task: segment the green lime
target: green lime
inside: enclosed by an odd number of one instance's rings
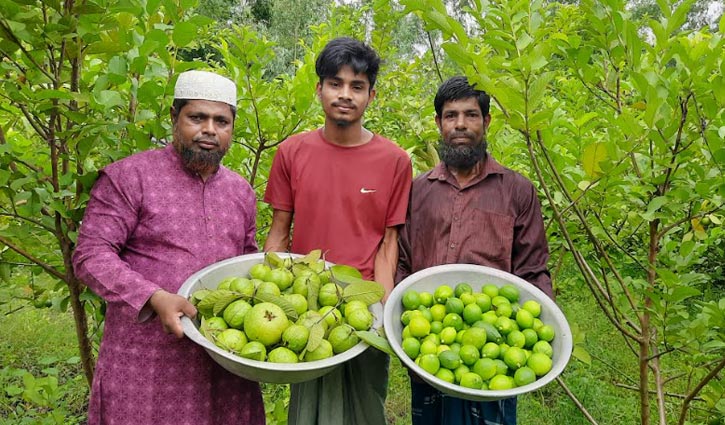
[[[472,325],[481,319],[483,313],[480,307],[476,303],[472,303],[465,306],[463,310],[463,317],[464,321],[470,325]]]
[[[518,325],[520,329],[527,329],[533,327],[534,317],[532,313],[525,309],[519,309],[516,313],[515,317]]]
[[[505,284],[499,288],[499,295],[500,295],[508,299],[512,303],[518,302],[520,294],[519,289],[515,285],[511,284]]]
[[[430,332],[436,334],[440,334],[444,328],[442,322],[440,321],[433,321],[430,323],[431,327]]]
[[[493,359],[487,358],[482,358],[475,362],[472,368],[472,371],[480,376],[484,380],[489,380],[498,373],[498,368],[496,363]]]
[[[491,297],[486,294],[482,293],[477,293],[476,295],[475,293],[476,304],[480,307],[482,312],[484,313],[490,310],[492,304],[491,301]]]
[[[444,327],[452,326],[458,331],[463,329],[464,322],[460,315],[453,313],[448,313],[443,319],[443,323]]]
[[[481,358],[488,358],[495,359],[499,357],[500,353],[500,349],[499,345],[494,342],[488,342],[481,348]]]
[[[515,387],[515,383],[512,377],[505,375],[500,374],[495,376],[489,381],[488,386],[489,390],[507,390],[511,389]]]
[[[459,354],[449,349],[439,353],[438,357],[440,364],[440,366],[450,370],[454,370],[461,365],[461,359]]]
[[[487,295],[491,298],[493,298],[497,296],[499,292],[498,286],[497,286],[493,284],[487,284],[482,287],[481,292]]]
[[[554,339],[555,335],[555,331],[553,327],[550,325],[543,325],[536,330],[539,338],[539,340],[550,342]]]
[[[461,378],[463,374],[470,372],[470,368],[464,364],[463,364],[457,368],[454,372],[455,380],[456,383],[460,383]]]
[[[520,330],[515,330],[510,332],[507,336],[507,343],[511,346],[519,347],[520,348],[524,348],[526,341],[526,337]]]
[[[510,370],[515,370],[527,364],[527,358],[526,353],[523,349],[518,347],[513,346],[505,351],[503,359]]]
[[[421,343],[415,338],[407,338],[402,341],[402,348],[405,353],[409,358],[413,359],[417,358],[420,353],[421,347]]]
[[[480,359],[480,353],[477,347],[471,345],[467,345],[465,344],[460,347],[459,354],[462,361],[465,365],[471,366]]]
[[[553,349],[549,342],[545,341],[538,341],[533,345],[532,349],[532,353],[542,353],[548,356],[548,357],[552,357],[553,355]]]
[[[518,388],[519,387],[533,383],[536,379],[536,375],[534,371],[529,366],[525,366],[516,370],[514,374],[514,382]]]
[[[462,283],[458,283],[455,287],[454,293],[456,297],[460,297],[462,294],[467,293],[469,294],[473,292],[473,290],[470,284],[463,282]]]
[[[455,328],[451,326],[447,327],[444,327],[440,332],[440,338],[442,342],[446,344],[450,344],[454,342],[457,334],[457,332]]]
[[[437,288],[434,292],[434,298],[435,302],[441,304],[445,304],[448,298],[454,296],[454,289],[447,285],[442,285]]]
[[[470,372],[462,375],[460,383],[462,387],[475,389],[480,390],[483,384],[483,378],[476,373]]]
[[[438,345],[435,341],[431,340],[426,340],[428,341],[422,341],[420,347],[420,353],[421,355],[430,354],[437,354],[437,351]]]
[[[444,318],[446,314],[446,310],[445,305],[441,304],[433,304],[429,309],[431,313],[433,321],[442,321]]]
[[[460,315],[462,314],[464,309],[464,305],[462,301],[458,298],[454,297],[449,297],[445,303],[446,313],[454,313]]]
[[[549,372],[552,368],[553,362],[551,358],[546,355],[542,353],[533,353],[529,358],[526,364],[528,366],[535,372],[536,376],[542,376]]]
[[[425,354],[420,357],[419,364],[420,367],[427,372],[433,375],[437,373],[440,368],[440,362],[436,354]]]
[[[540,303],[534,300],[528,300],[522,304],[522,309],[529,311],[533,316],[533,317],[538,318],[541,312],[541,307]]]
[[[421,305],[425,306],[430,308],[433,305],[434,301],[433,294],[424,291],[419,293]]]
[[[474,346],[478,350],[480,350],[486,342],[487,340],[486,330],[482,328],[478,327],[472,327],[464,331],[460,343],[463,345],[470,345]]]
[[[413,310],[418,308],[421,304],[421,299],[420,294],[416,291],[412,289],[409,289],[404,292],[402,299],[402,304],[406,310]]]
[[[435,375],[438,378],[446,382],[451,383],[455,383],[455,376],[454,372],[448,369],[444,368],[441,367]]]
[[[535,344],[538,340],[538,336],[536,332],[532,329],[528,328],[530,329],[524,329],[521,331],[525,337],[525,341],[524,348],[531,349]]]

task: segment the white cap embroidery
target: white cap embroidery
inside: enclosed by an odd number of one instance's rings
[[[236,86],[234,82],[227,78],[215,73],[204,71],[193,70],[180,73],[175,86],[174,95],[175,99],[205,100],[223,102],[235,107],[237,106],[236,91]]]

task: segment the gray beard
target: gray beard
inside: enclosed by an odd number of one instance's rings
[[[195,151],[185,146],[180,146],[180,156],[185,167],[191,171],[200,174],[210,171],[213,172],[217,170],[222,159],[226,152],[218,151]]]
[[[477,163],[485,158],[487,151],[487,142],[484,135],[484,139],[479,143],[473,146],[467,145],[452,145],[440,140],[437,149],[440,160],[448,166],[460,170],[471,170]]]

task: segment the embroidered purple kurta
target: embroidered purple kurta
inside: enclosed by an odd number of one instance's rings
[[[105,167],[93,188],[79,235],[73,262],[77,276],[107,302],[105,326],[92,388],[88,417],[90,424],[265,424],[265,416],[259,385],[233,375],[216,364],[201,347],[186,338],[180,339],[163,331],[160,321],[145,304],[158,288],[175,293],[188,276],[208,265],[227,258],[256,251],[255,234],[256,200],[251,186],[237,174],[222,167],[205,182],[197,175],[186,170],[173,146],[134,155]]]

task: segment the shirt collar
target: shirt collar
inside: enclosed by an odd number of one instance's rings
[[[484,166],[481,174],[472,179],[467,186],[471,186],[483,180],[491,174],[504,174],[505,168],[501,165],[489,154],[487,154],[484,160]],[[439,162],[430,173],[428,177],[429,180],[434,180],[456,182],[455,177],[450,172],[445,163]]]

